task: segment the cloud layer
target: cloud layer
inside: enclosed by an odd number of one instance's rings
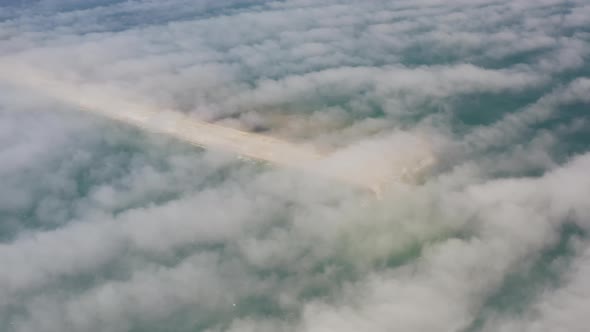
[[[101,331],[584,331],[590,322],[584,310],[590,301],[588,273],[590,213],[590,134],[590,66],[590,6],[584,1],[427,0],[358,2],[345,0],[107,1],[44,0],[0,3],[0,331]],[[420,138],[428,140],[437,154],[438,166],[420,185],[397,184],[386,189],[382,200],[374,200],[342,184],[242,160],[216,151],[205,151],[81,112],[68,99],[46,93],[49,87],[29,83],[32,77],[45,77],[83,91],[93,91],[100,106],[115,109],[128,105],[177,110],[207,121],[274,136],[327,150],[342,149],[342,165],[381,156],[391,158]]]

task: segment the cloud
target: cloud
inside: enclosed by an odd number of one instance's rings
[[[460,206],[445,204],[443,208],[467,210],[463,218],[467,218],[470,214],[477,214],[481,224],[476,237],[462,240],[454,239],[429,247],[414,265],[389,273],[372,275],[358,285],[345,288],[340,301],[335,304],[312,303],[305,308],[304,330],[316,331],[369,329],[383,332],[393,326],[404,330],[420,330],[429,331],[444,326],[452,330],[461,330],[470,325],[473,313],[481,304],[481,296],[496,288],[505,274],[528,259],[534,252],[554,241],[556,224],[564,222],[571,213],[576,214],[572,219],[580,222],[580,226],[585,228],[589,210],[581,200],[571,197],[585,197],[587,190],[572,184],[588,180],[582,175],[590,160],[586,154],[566,166],[539,179],[513,180],[500,180],[470,187],[463,193],[458,193]],[[564,193],[558,188],[575,188]],[[436,216],[445,215],[444,211],[437,211]],[[449,306],[450,298],[453,305]],[[428,307],[428,313],[423,312]]]
[[[589,52],[584,1],[392,1],[304,0],[270,1],[94,1],[47,0],[22,4],[0,4],[0,296],[0,331],[131,331],[135,330],[216,331],[464,331],[550,331],[566,326],[575,332],[586,326],[587,281],[589,168],[587,108],[590,84],[587,60]],[[335,153],[325,172],[344,169],[359,178],[373,178],[382,160],[399,161],[429,151],[437,164],[419,184],[392,183],[378,200],[336,180],[295,170],[279,169],[215,151],[204,151],[164,137],[78,111],[79,101],[113,113],[138,109],[180,111],[200,119],[276,137]],[[514,277],[539,272],[529,279],[521,309],[508,314],[493,301],[505,295]],[[567,226],[579,230],[571,240],[563,240]],[[557,275],[555,283],[535,282],[550,278],[542,273]],[[556,250],[565,241],[568,249]]]

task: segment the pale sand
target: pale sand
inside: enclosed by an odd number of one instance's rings
[[[379,150],[379,144],[362,144],[358,146],[323,154],[312,147],[300,145],[266,136],[208,123],[174,110],[162,110],[142,104],[126,100],[117,96],[117,91],[109,91],[104,87],[89,85],[81,85],[55,78],[26,66],[14,63],[9,65],[5,63],[0,66],[0,79],[10,83],[22,86],[65,103],[74,105],[82,110],[125,123],[153,132],[166,134],[175,138],[204,148],[220,150],[281,166],[308,171],[368,189],[380,195],[382,189],[393,183],[401,181],[409,182],[423,176],[434,163],[435,159],[428,144],[423,140],[414,140],[412,147],[400,149],[399,153],[391,153]]]

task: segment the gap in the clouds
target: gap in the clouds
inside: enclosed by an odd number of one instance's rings
[[[467,95],[454,97],[451,100],[450,111],[452,115],[454,128],[456,129],[458,134],[465,133],[477,126],[486,126],[498,121],[508,114],[518,112],[526,106],[538,100],[547,90],[543,88],[527,90],[525,94],[524,92],[486,93],[472,93]]]
[[[153,26],[202,20],[227,15],[234,15],[244,12],[248,12],[265,5],[264,0],[208,0],[197,3],[188,1],[172,2],[113,0],[67,1],[55,1],[47,3],[38,1],[31,1],[27,6],[18,4],[10,4],[11,11],[4,19],[15,19],[21,17],[27,17],[36,16],[37,20],[48,30],[55,30],[66,27],[74,29],[75,34],[106,33],[113,33],[135,29],[139,29]],[[45,20],[44,17],[49,17],[53,15],[61,15],[68,24],[59,26],[57,21]],[[93,16],[94,24],[88,24],[87,16]]]
[[[576,155],[587,152],[590,145],[590,121],[588,115],[588,111],[590,104],[577,102],[578,103],[569,104],[561,106],[551,119],[540,124],[535,130],[545,130],[555,135],[557,139],[556,147],[552,151],[553,156],[560,164],[565,162]]]
[[[552,47],[548,46],[531,50],[511,52],[505,55],[491,57],[485,53],[481,53],[481,58],[478,62],[479,65],[491,69],[500,70],[508,68],[518,68],[522,66],[531,66],[534,62],[542,57],[552,50]]]
[[[128,0],[87,0],[83,1],[67,0],[39,0],[30,2],[36,2],[41,7],[49,11],[62,13],[72,11],[80,11],[87,10],[99,7],[105,7],[112,6],[123,3],[128,2]]]
[[[558,287],[561,280],[562,272],[567,269],[575,256],[574,242],[581,238],[586,238],[586,232],[575,223],[567,222],[561,226],[557,243],[545,249],[529,264],[524,264],[518,270],[506,275],[501,286],[497,289],[487,298],[472,324],[464,332],[474,332],[482,330],[490,317],[506,316],[515,317],[524,313],[545,290]]]
[[[458,63],[461,59],[461,54],[454,54],[449,50],[445,50],[445,52],[433,51],[432,45],[426,43],[422,44],[414,44],[408,47],[401,52],[401,58],[400,63],[405,66],[410,67],[414,67],[426,65],[449,65]]]
[[[535,177],[540,176],[557,165],[563,164],[578,154],[586,152],[590,144],[590,123],[587,116],[587,110],[590,105],[586,102],[578,101],[557,105],[549,117],[540,119],[514,133],[515,137],[501,144],[485,146],[484,148],[469,153],[471,160],[490,162],[495,159],[508,162],[504,167],[496,162],[494,167],[484,167],[489,175],[494,178],[529,177]],[[483,108],[489,107],[488,113],[492,114],[497,113],[502,116],[492,116],[493,120],[478,122],[477,108],[471,107],[478,100],[469,100],[470,96],[460,98],[457,108],[449,108],[453,115],[458,109],[460,114],[452,119],[451,126],[454,134],[460,137],[467,133],[503,121],[503,116],[527,111],[527,107],[534,106],[536,102],[542,101],[545,96],[551,97],[551,91],[557,91],[575,78],[572,73],[561,73],[560,80],[550,83],[550,90],[544,87],[511,96],[505,100],[499,95],[498,100],[491,96],[489,101],[480,103]],[[532,159],[527,161],[523,151],[527,151]],[[463,117],[474,122],[467,125]],[[583,68],[582,72],[586,74],[590,68]],[[525,167],[513,163],[524,163]],[[507,105],[502,107],[498,105]]]
[[[132,29],[145,28],[151,26],[182,23],[183,22],[204,20],[226,15],[234,15],[257,7],[261,2],[261,0],[244,0],[240,1],[208,1],[206,5],[198,5],[193,8],[173,3],[168,4],[163,3],[148,10],[140,10],[140,6],[134,10],[129,10],[121,12],[115,12],[101,17],[101,23],[105,26],[99,31],[89,31],[85,32],[119,32]],[[155,11],[158,15],[153,15]]]

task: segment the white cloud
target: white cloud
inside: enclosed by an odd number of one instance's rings
[[[483,319],[482,330],[560,330],[581,330],[587,325],[583,311],[588,301],[587,240],[581,235],[570,266],[558,270],[564,283],[539,293],[520,316],[486,315],[486,301],[503,286],[507,277],[532,265],[542,252],[558,243],[562,226],[569,222],[587,231],[590,214],[587,203],[590,160],[584,134],[590,87],[587,66],[589,50],[584,1],[385,1],[311,0],[266,1],[93,1],[47,0],[28,6],[0,5],[0,99],[0,331],[129,331],[135,329],[234,331],[459,331]],[[334,181],[237,161],[234,156],[201,151],[76,112],[73,102],[81,97],[103,109],[145,108],[178,110],[212,121],[317,146],[326,150],[339,149],[337,168],[413,154],[423,137],[439,161],[432,177],[419,186],[399,184],[385,190],[383,200],[374,200]]]

